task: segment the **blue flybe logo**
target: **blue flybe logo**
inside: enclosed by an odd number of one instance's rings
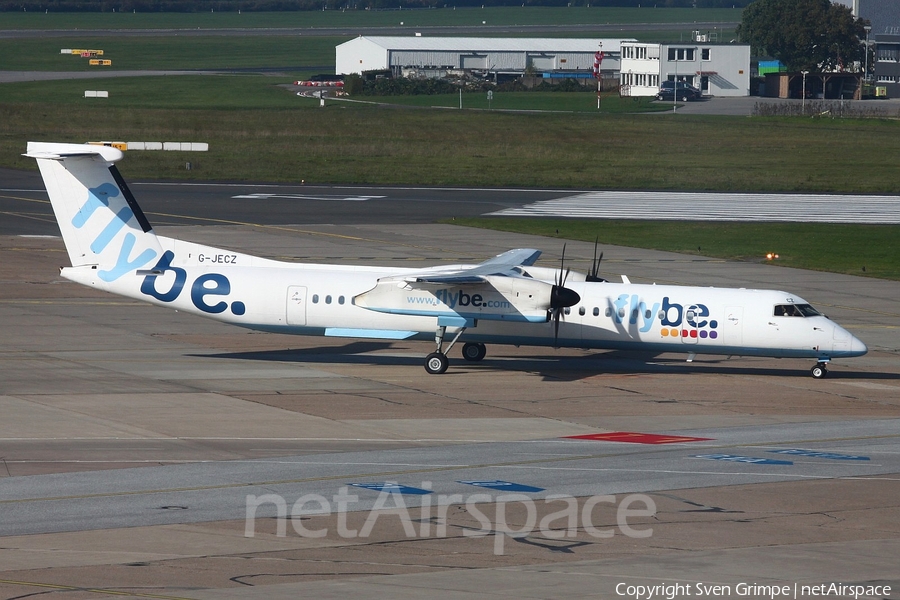
[[[243,315],[246,311],[246,305],[240,301],[234,301],[230,305],[221,298],[227,296],[231,293],[231,285],[229,280],[226,276],[216,273],[205,273],[194,280],[190,287],[190,298],[193,305],[201,311],[211,314],[221,314],[230,308],[231,312],[236,315]],[[157,263],[152,269],[152,273],[145,276],[140,289],[142,293],[163,302],[173,302],[180,296],[186,286],[188,275],[184,268],[171,266],[175,254],[171,251],[166,251]],[[167,272],[173,273],[174,279],[170,287],[158,289],[158,278]]]
[[[710,309],[700,302],[686,306],[670,301],[669,297],[664,297],[662,301],[649,304],[634,294],[620,294],[613,303],[615,308],[612,316],[615,323],[627,323],[639,326],[639,332],[646,333],[652,329],[655,319],[659,318],[662,337],[684,337],[717,339],[718,322],[714,319],[710,319]]]
[[[134,233],[128,232],[124,237],[121,247],[117,256],[115,264],[111,269],[98,271],[98,277],[103,281],[112,282],[129,272],[145,265],[155,258],[157,254],[153,249],[146,249],[132,259],[132,255],[137,239]],[[110,183],[104,183],[88,190],[88,199],[72,219],[72,225],[77,229],[83,228],[100,207],[109,208],[110,199],[119,196],[120,192],[118,187]],[[128,223],[134,216],[132,209],[125,205],[117,212],[112,220],[91,243],[90,248],[97,255],[101,254],[109,245],[115,237]]]

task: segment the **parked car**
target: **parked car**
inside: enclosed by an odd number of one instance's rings
[[[676,88],[676,82],[670,81],[663,81],[656,96],[657,100],[665,100],[672,101],[675,99],[683,101],[692,101],[701,99],[702,94],[699,89],[684,82],[677,82]],[[675,98],[672,97],[674,92]]]

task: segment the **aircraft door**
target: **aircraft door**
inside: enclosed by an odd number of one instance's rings
[[[287,290],[286,321],[288,325],[306,325],[306,318],[307,288],[304,286],[289,286]]]
[[[729,346],[739,346],[743,344],[742,337],[742,327],[743,307],[726,307],[724,324],[722,325],[723,343]]]
[[[697,344],[699,340],[699,331],[696,325],[696,321],[698,318],[698,309],[694,304],[685,309],[681,332],[681,339],[684,344]]]

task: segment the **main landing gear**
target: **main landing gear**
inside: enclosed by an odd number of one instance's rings
[[[466,327],[460,327],[446,349],[442,349],[443,342],[446,331],[446,326],[440,326],[436,332],[435,340],[437,348],[435,352],[430,353],[425,360],[425,369],[430,374],[441,374],[445,372],[449,366],[449,360],[447,354],[462,334],[466,329]],[[480,343],[464,343],[462,350],[463,359],[475,362],[482,360],[486,354],[486,348],[484,344]]]
[[[484,343],[465,343],[462,349],[462,355],[465,360],[473,362],[481,361],[486,356],[486,348]]]
[[[819,379],[824,378],[827,374],[827,361],[819,361],[816,365],[811,368],[811,374],[813,378]]]

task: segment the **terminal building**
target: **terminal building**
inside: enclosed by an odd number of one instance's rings
[[[336,46],[336,74],[361,74],[367,71],[391,71],[394,76],[406,76],[440,78],[464,72],[477,76],[494,79],[501,75],[519,76],[529,74],[551,78],[556,77],[591,78],[595,54],[602,49],[604,56],[600,72],[607,77],[618,77],[621,39],[511,38],[446,37],[416,36],[362,36]]]
[[[622,96],[655,96],[662,81],[681,81],[697,87],[704,95],[717,96],[750,96],[750,46],[746,44],[721,44],[705,41],[701,35],[699,41],[661,44],[626,41],[621,42],[620,83]]]

